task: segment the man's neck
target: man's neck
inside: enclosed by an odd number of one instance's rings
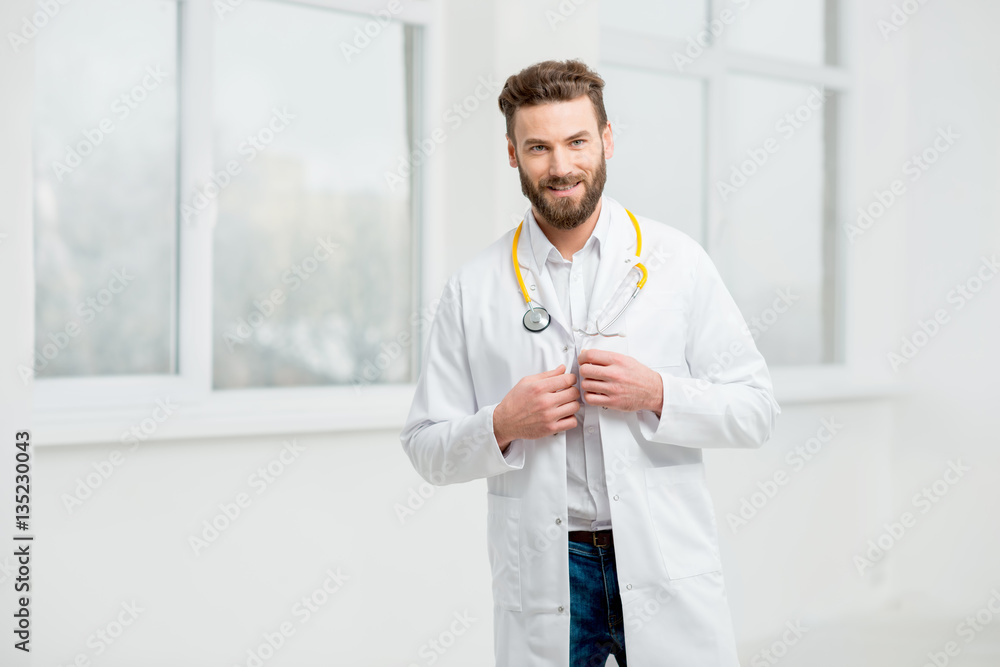
[[[533,214],[541,230],[561,255],[568,260],[572,260],[573,255],[584,246],[594,230],[600,215],[603,201],[603,197],[598,203],[593,212],[582,224],[572,229],[560,229],[552,226],[538,215],[537,210],[533,209]]]

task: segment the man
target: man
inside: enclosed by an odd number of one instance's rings
[[[508,78],[498,100],[506,119],[508,155],[531,205],[522,224],[470,260],[447,281],[429,336],[425,363],[400,441],[420,476],[437,485],[487,478],[488,550],[493,578],[496,665],[503,667],[602,665],[611,653],[622,667],[731,667],[738,663],[719,556],[714,510],[703,478],[702,447],[759,447],[770,437],[779,408],[773,397],[769,373],[742,317],[709,257],[695,241],[672,227],[634,215],[603,193],[607,160],[614,152],[613,134],[602,101],[603,80],[582,63],[546,61]]]

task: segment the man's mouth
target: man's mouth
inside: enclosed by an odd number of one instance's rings
[[[552,192],[557,196],[567,196],[575,192],[575,191],[581,182],[577,182],[571,185],[551,186],[547,186],[547,189]]]

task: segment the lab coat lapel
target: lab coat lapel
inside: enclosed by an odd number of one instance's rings
[[[542,305],[547,311],[551,319],[550,326],[556,325],[564,329],[566,333],[572,334],[571,324],[563,312],[555,288],[547,271],[542,272],[536,264],[530,241],[530,234],[528,228],[529,220],[525,217],[521,233],[518,242],[518,260],[528,294],[533,299],[535,306]],[[528,304],[524,304],[526,310]]]
[[[636,282],[635,271],[626,288],[623,284],[638,260],[635,255],[636,241],[635,229],[626,211],[621,205],[607,197],[603,197],[603,206],[609,206],[609,227],[605,241],[601,248],[601,257],[588,310],[588,331],[596,331],[596,319],[607,309],[607,315],[601,319],[604,323],[616,314],[631,292]],[[624,324],[621,317],[610,331],[621,331]]]

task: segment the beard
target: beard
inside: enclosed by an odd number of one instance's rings
[[[529,180],[518,162],[518,170],[523,194],[528,198],[537,214],[546,222],[557,229],[569,230],[577,227],[590,217],[600,200],[606,180],[606,160],[602,151],[600,163],[591,180],[587,179],[582,173],[561,178],[542,179],[537,186]],[[546,196],[545,189],[549,187],[560,187],[572,185],[579,181],[584,188],[584,193],[577,204],[572,196],[553,199]]]

